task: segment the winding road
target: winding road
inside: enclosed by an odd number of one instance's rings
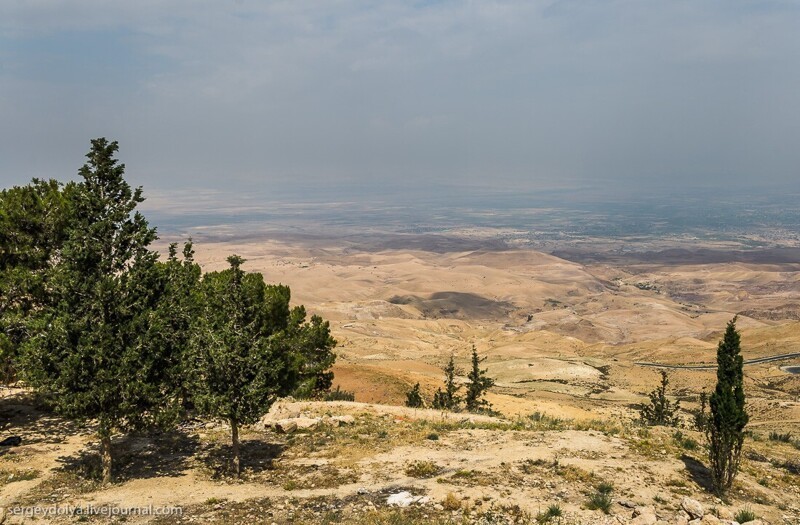
[[[673,365],[645,362],[634,362],[635,365],[650,367],[670,369],[680,369],[703,370],[712,370],[717,368],[716,364],[682,365]],[[798,357],[800,357],[800,352],[796,352],[794,353],[784,354],[747,360],[743,362],[744,366],[783,360]]]

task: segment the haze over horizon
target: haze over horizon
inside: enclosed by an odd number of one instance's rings
[[[713,188],[781,194],[798,189],[800,104],[800,6],[792,2],[770,2],[520,1],[473,2],[433,1],[395,3],[298,1],[261,3],[250,0],[105,3],[94,0],[0,3],[0,182],[4,187],[37,177],[74,178],[92,137],[102,136],[119,141],[129,179],[152,195],[172,195],[188,189],[237,196],[259,191],[275,195],[327,194],[405,193],[409,199],[423,188],[498,188],[510,192],[578,188],[623,194],[692,188]]]

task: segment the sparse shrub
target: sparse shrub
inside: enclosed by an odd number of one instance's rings
[[[791,437],[791,433],[784,433],[782,434],[778,432],[773,431],[769,433],[768,438],[771,441],[787,443],[791,443],[792,439]]]
[[[601,510],[604,514],[609,514],[612,503],[612,499],[610,493],[602,493],[598,491],[591,494],[586,504],[586,508],[590,510]]]
[[[746,506],[740,510],[734,515],[734,520],[739,523],[746,523],[757,519],[757,516],[750,506]]]
[[[442,505],[446,511],[451,511],[461,510],[461,501],[456,495],[451,492],[450,491],[442,502]]]
[[[602,482],[597,485],[596,489],[598,493],[605,494],[610,494],[612,493],[614,488],[612,483],[606,482]]]
[[[338,384],[336,390],[332,390],[325,393],[323,397],[324,401],[340,401],[355,402],[355,395],[353,392],[341,390]]]
[[[405,470],[406,475],[416,478],[430,478],[435,476],[442,470],[440,466],[431,461],[415,461],[408,466]]]
[[[669,383],[669,377],[666,371],[661,370],[661,384],[649,394],[650,403],[641,407],[640,412],[641,420],[648,425],[677,426],[679,421],[677,415],[679,408],[679,401],[671,402],[667,397],[667,390]]]
[[[550,522],[555,518],[563,517],[563,511],[560,505],[556,504],[550,504],[546,510],[537,514],[536,519],[537,523],[541,524]]]
[[[438,441],[439,439],[439,435],[436,433],[431,433],[427,435],[426,439],[433,441]]]
[[[425,404],[422,396],[420,390],[420,385],[418,381],[414,386],[406,395],[406,399],[405,406],[413,408],[423,408]]]
[[[691,437],[685,435],[680,431],[676,431],[673,435],[673,439],[676,444],[683,449],[691,451],[695,450],[699,447],[699,443]]]

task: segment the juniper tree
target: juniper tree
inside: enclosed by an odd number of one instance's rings
[[[488,377],[485,369],[480,369],[480,363],[485,361],[486,357],[479,359],[475,346],[472,345],[471,369],[467,377],[468,381],[466,387],[465,403],[467,411],[472,412],[476,412],[488,407],[489,403],[484,398],[486,391],[494,385],[494,380]]]
[[[456,384],[455,379],[457,372],[454,360],[454,354],[451,354],[447,364],[443,369],[445,376],[445,380],[444,391],[438,389],[434,396],[432,404],[434,408],[442,410],[454,410],[458,409],[461,400],[457,393],[461,386]]]
[[[71,201],[76,186],[73,182],[65,186],[54,180],[33,179],[30,184],[0,191],[0,381],[9,382],[16,377],[20,350],[31,334],[28,325],[31,316],[49,304],[51,296],[47,282],[48,270],[59,260],[61,250],[69,228],[71,217]]]
[[[57,262],[49,269],[47,277],[52,299],[38,314],[32,324],[36,334],[27,344],[25,373],[29,381],[49,398],[58,412],[69,418],[96,421],[101,450],[103,483],[110,483],[112,475],[111,437],[114,432],[144,428],[163,420],[164,409],[171,399],[164,381],[175,361],[160,347],[149,342],[155,328],[152,323],[163,285],[156,263],[158,254],[148,248],[157,235],[136,208],[143,200],[141,187],[133,190],[123,177],[125,167],[114,158],[118,150],[118,143],[99,138],[92,141],[87,163],[79,171],[82,180],[77,186],[71,203],[73,216]]]
[[[723,337],[718,346],[717,355],[717,384],[709,400],[710,412],[706,429],[709,448],[709,458],[713,489],[722,496],[731,488],[739,467],[744,439],[744,428],[750,419],[745,409],[745,398],[743,382],[743,358],[740,353],[740,335],[735,325],[737,319],[735,316],[728,324]]]
[[[196,406],[202,413],[225,420],[230,424],[234,472],[238,476],[241,470],[239,431],[242,425],[252,424],[267,412],[276,398],[299,390],[313,391],[321,377],[323,382],[327,381],[326,371],[336,357],[331,351],[335,343],[329,332],[329,325],[316,315],[307,323],[303,307],[289,309],[290,291],[287,286],[266,284],[260,273],[245,273],[241,267],[245,260],[233,254],[228,259],[231,268],[204,275],[200,286],[202,307],[193,339],[189,369],[192,373]]]
[[[679,405],[679,401],[672,402],[667,398],[667,393],[669,382],[669,377],[666,371],[660,370],[661,382],[659,386],[649,393],[650,403],[641,407],[640,414],[641,420],[649,425],[677,426],[679,421],[678,415]]]

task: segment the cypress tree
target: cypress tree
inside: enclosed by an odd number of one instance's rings
[[[443,369],[445,373],[445,380],[444,391],[438,389],[434,396],[433,403],[433,407],[442,410],[457,410],[461,400],[457,393],[461,385],[457,385],[455,379],[457,371],[454,360],[454,354],[451,354],[447,364]]]
[[[475,346],[473,344],[472,348],[471,369],[468,375],[468,382],[466,388],[465,402],[467,411],[474,412],[487,408],[489,404],[484,398],[485,392],[494,385],[494,380],[486,376],[486,369],[480,369],[480,364],[487,358],[479,359]]]
[[[749,419],[745,409],[745,398],[743,382],[743,358],[740,354],[740,335],[735,326],[737,318],[735,317],[728,323],[723,339],[719,342],[717,354],[717,382],[716,387],[709,400],[710,411],[706,429],[709,446],[709,458],[713,489],[722,496],[731,488],[739,467],[744,439],[744,429]]]

